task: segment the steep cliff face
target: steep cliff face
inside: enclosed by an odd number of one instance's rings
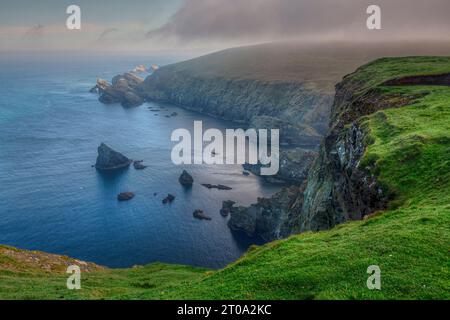
[[[251,126],[257,128],[270,126],[281,129],[281,142],[292,145],[309,144],[317,144],[320,140],[320,133],[323,133],[328,124],[329,114],[332,98],[331,94],[317,92],[309,88],[305,84],[292,82],[276,82],[260,80],[213,77],[197,77],[186,71],[178,71],[171,67],[163,67],[144,81],[144,91],[148,100],[164,101],[174,103],[196,111]]]
[[[247,209],[241,208],[232,212],[229,227],[235,230],[243,230],[250,236],[259,236],[267,240],[274,240],[290,234],[303,231],[328,229],[340,223],[350,220],[360,219],[365,215],[385,207],[387,199],[374,176],[360,166],[360,161],[368,144],[366,131],[356,120],[363,115],[353,105],[364,105],[365,96],[358,98],[356,94],[359,84],[344,81],[336,86],[336,94],[331,117],[330,129],[324,138],[315,161],[309,168],[305,187],[292,190],[288,200],[283,195],[287,192],[283,190],[271,199],[265,201],[261,201]],[[280,226],[286,226],[282,233]],[[364,106],[361,110],[367,110]]]
[[[395,69],[391,70],[385,67],[397,60],[382,60],[363,66],[336,86],[336,94],[331,113],[330,127],[323,140],[316,159],[310,169],[305,188],[295,189],[288,198],[284,197],[285,189],[268,201],[261,201],[247,209],[243,208],[232,211],[229,227],[236,230],[244,230],[249,236],[261,236],[267,240],[277,239],[285,235],[299,232],[325,230],[349,220],[359,220],[370,214],[386,208],[393,195],[390,190],[377,181],[376,160],[366,156],[366,150],[373,142],[366,120],[367,116],[375,114],[382,122],[385,115],[379,111],[392,108],[397,108],[412,104],[427,95],[427,91],[419,90],[400,92],[389,90],[389,86],[410,85],[448,85],[448,75],[444,74],[421,76],[409,76],[407,72],[413,73],[430,71],[423,67],[424,62],[416,63],[413,58],[409,65],[410,70]],[[280,233],[280,226],[290,226],[286,228]]]

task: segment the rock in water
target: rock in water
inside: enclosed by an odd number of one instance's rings
[[[168,196],[162,200],[163,205],[164,204],[171,203],[175,200],[175,196],[171,194],[168,194]]]
[[[134,199],[135,194],[131,192],[123,192],[125,193],[120,193],[117,197],[118,201],[128,201],[132,199],[133,197]]]
[[[203,184],[201,185],[209,189],[227,190],[232,190],[232,188],[224,185],[218,184],[220,185],[205,184]]]
[[[179,181],[181,185],[188,187],[192,186],[192,185],[194,181],[192,176],[191,176],[185,169],[179,178]]]
[[[102,142],[98,149],[98,155],[97,160],[95,165],[96,169],[101,170],[113,170],[128,167],[132,162],[132,161],[120,153],[112,149]]]
[[[228,200],[222,202],[222,210],[221,208],[220,213],[223,217],[227,217],[230,213],[235,203],[234,201]]]
[[[143,165],[143,160],[139,160],[141,161],[135,161],[134,160],[133,165],[136,170],[143,170],[147,168],[149,166]]]
[[[102,79],[98,79],[96,86],[91,89],[90,92],[100,94],[99,101],[105,104],[121,103],[125,108],[136,107],[144,103],[144,98],[141,92],[140,87],[144,80],[132,73],[125,73],[125,74],[114,77],[111,84]]]
[[[211,218],[205,215],[203,211],[198,209],[199,210],[195,210],[193,214],[194,218],[201,220],[212,220]]]

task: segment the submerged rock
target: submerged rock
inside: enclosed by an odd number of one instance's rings
[[[202,210],[198,209],[193,212],[194,219],[195,218],[201,220],[212,220],[211,218],[206,215],[205,214]]]
[[[191,176],[185,169],[179,178],[179,181],[181,185],[188,187],[192,186],[192,185],[194,181],[192,176]]]
[[[203,184],[201,185],[209,189],[227,190],[232,190],[232,188],[224,185],[218,184],[220,185],[205,184]]]
[[[149,166],[143,165],[143,160],[139,160],[141,161],[135,161],[134,160],[133,165],[136,170],[143,170],[147,168]]]
[[[133,197],[134,199],[135,194],[131,192],[123,192],[125,193],[120,193],[117,197],[118,201],[128,201],[132,199]]]
[[[133,162],[122,154],[114,150],[102,142],[98,149],[98,156],[96,161],[95,168],[99,170],[114,170],[124,168],[129,166]]]
[[[175,200],[175,196],[171,194],[168,194],[168,196],[162,200],[163,205],[164,204],[171,203]]]

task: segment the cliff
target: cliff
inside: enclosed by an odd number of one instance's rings
[[[279,202],[286,190],[268,200],[260,201],[249,208],[241,208],[233,210],[229,224],[230,228],[243,231],[250,236],[259,236],[268,241],[281,238],[293,233],[331,229],[338,224],[351,220],[359,220],[375,212],[386,209],[389,203],[395,196],[395,192],[377,179],[378,168],[375,160],[367,156],[367,148],[374,143],[366,117],[373,114],[382,121],[387,121],[385,114],[381,110],[397,108],[413,104],[429,94],[423,90],[392,90],[393,86],[423,85],[448,86],[448,74],[444,73],[411,76],[415,73],[432,73],[433,68],[440,71],[446,68],[446,59],[428,58],[432,63],[427,64],[427,58],[412,58],[401,60],[406,68],[396,68],[395,60],[379,60],[360,68],[356,72],[345,77],[343,81],[336,86],[336,93],[331,113],[330,127],[322,143],[317,157],[309,172],[305,188],[296,190],[297,196],[290,195],[284,202]],[[389,63],[393,66],[392,70],[385,68]]]

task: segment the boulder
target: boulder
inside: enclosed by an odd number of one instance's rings
[[[179,178],[179,181],[181,185],[188,187],[192,186],[192,185],[194,181],[192,176],[185,170],[184,170]]]
[[[102,142],[98,149],[98,154],[96,163],[95,168],[99,170],[114,170],[124,168],[129,166],[133,162],[122,154],[114,150]]]

